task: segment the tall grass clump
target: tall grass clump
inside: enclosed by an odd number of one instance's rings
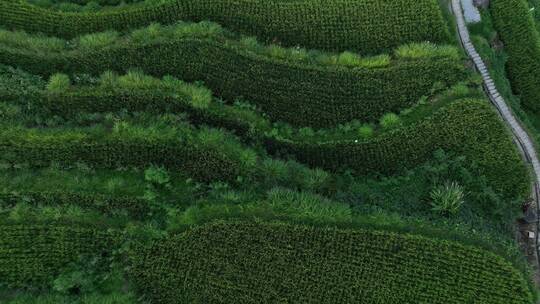
[[[408,58],[412,59],[423,58],[427,58],[446,57],[450,58],[459,59],[460,55],[458,49],[452,46],[446,45],[440,45],[428,42],[409,44],[399,46],[394,52],[397,57],[402,58]]]
[[[363,139],[368,139],[372,137],[373,137],[374,132],[373,127],[367,124],[363,124],[358,130],[358,135]]]
[[[393,113],[386,113],[380,120],[380,124],[383,129],[392,129],[398,127],[401,123],[401,119],[397,114]]]
[[[89,34],[82,36],[78,39],[79,47],[87,49],[94,49],[104,47],[110,45],[112,45],[118,41],[120,36],[118,32],[112,31],[105,32]]]
[[[49,92],[53,92],[58,93],[64,92],[70,88],[71,86],[71,81],[69,76],[65,74],[60,73],[56,73],[58,74],[55,74],[50,77],[46,87]]]
[[[48,37],[41,35],[34,35],[23,32],[15,31],[9,31],[0,29],[0,45],[27,50],[53,52],[61,51],[67,49],[67,41],[59,38],[53,37]]]
[[[351,67],[358,66],[361,64],[362,60],[360,56],[354,53],[346,51],[342,53],[338,56],[337,63],[340,65]]]
[[[464,203],[465,194],[462,186],[455,182],[446,182],[443,186],[439,186],[432,190],[430,194],[431,200],[432,211],[444,215],[453,215],[457,214]]]

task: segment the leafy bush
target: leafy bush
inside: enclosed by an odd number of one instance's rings
[[[89,34],[82,36],[78,39],[79,46],[82,48],[86,48],[90,49],[97,48],[113,44],[118,40],[119,34],[116,32],[108,31],[110,32],[103,32],[99,33]]]
[[[461,207],[464,203],[464,193],[463,189],[460,185],[455,182],[447,183],[443,186],[439,186],[432,190],[430,194],[432,201],[431,203],[433,211],[445,215],[454,215],[458,213]]]
[[[211,20],[239,33],[256,36],[267,41],[276,39],[288,46],[301,45],[305,47],[332,50],[356,50],[372,54],[404,43],[428,41],[439,42],[447,42],[450,36],[437,1],[433,0],[403,0],[389,1],[382,6],[378,0],[348,0],[341,3],[314,3],[310,1],[297,1],[292,4],[285,1],[275,1],[271,3],[259,0],[248,3],[239,3],[232,0],[215,0],[207,2],[184,0],[163,1],[154,5],[150,4],[131,9],[123,9],[94,13],[65,13],[48,10],[25,3],[2,0],[0,4],[0,25],[5,28],[23,30],[27,32],[42,32],[49,35],[72,38],[78,35],[108,30],[123,30],[135,28],[155,22],[169,24],[179,20],[193,21],[204,20]]]
[[[350,66],[352,67],[360,65],[361,61],[360,57],[358,55],[351,52],[344,52],[339,55],[337,62],[342,65],[346,66]]]
[[[393,113],[387,113],[382,117],[380,121],[380,125],[385,129],[390,129],[395,128],[399,126],[401,122],[399,116]]]
[[[218,301],[241,303],[268,303],[278,299],[285,302],[335,303],[337,298],[347,302],[380,303],[389,303],[398,298],[402,303],[414,303],[425,301],[432,303],[448,303],[449,299],[457,304],[475,301],[486,303],[533,303],[533,297],[522,274],[503,258],[485,250],[451,241],[446,241],[419,235],[402,234],[381,230],[361,228],[352,229],[322,228],[281,223],[255,222],[217,222],[197,227],[180,235],[155,240],[152,244],[131,251],[132,275],[138,288],[154,302],[163,303],[193,302],[210,303]],[[392,288],[388,288],[389,277],[392,282]],[[176,265],[172,271],[170,265]]]
[[[64,74],[55,74],[50,77],[48,84],[47,82],[47,90],[51,92],[63,92],[67,91],[70,87],[71,85],[71,81],[68,75]]]
[[[364,125],[358,129],[358,133],[360,137],[364,139],[368,139],[372,137],[374,132],[372,127],[369,125]]]

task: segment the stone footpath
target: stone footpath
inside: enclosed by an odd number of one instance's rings
[[[496,107],[502,118],[512,132],[514,141],[520,150],[525,161],[531,166],[534,173],[534,182],[532,186],[533,200],[531,207],[537,216],[540,206],[539,202],[540,196],[540,163],[538,160],[537,153],[531,138],[521,125],[503,98],[498,91],[492,79],[489,74],[487,67],[471,42],[469,32],[465,22],[462,9],[460,4],[460,0],[452,0],[452,10],[456,18],[459,36],[462,44],[468,55],[472,60],[476,68],[482,76],[484,83],[484,90],[494,106]],[[520,225],[521,243],[526,245],[526,249],[530,262],[536,273],[535,278],[540,287],[539,251],[538,228],[538,219],[536,215],[532,223]]]

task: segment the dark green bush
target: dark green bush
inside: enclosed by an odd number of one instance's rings
[[[98,75],[107,70],[126,71],[133,67],[139,67],[145,72],[153,76],[172,75],[186,81],[201,81],[219,96],[229,101],[242,97],[252,102],[263,110],[271,119],[283,121],[299,126],[327,127],[357,119],[363,121],[375,121],[386,112],[397,112],[410,106],[422,96],[427,94],[436,83],[451,85],[465,78],[465,69],[455,49],[433,47],[416,59],[398,52],[387,65],[371,67],[348,67],[338,61],[334,64],[323,64],[314,58],[320,57],[331,60],[338,57],[322,54],[296,58],[293,51],[274,47],[284,52],[284,57],[275,57],[270,48],[247,46],[243,42],[219,33],[219,28],[202,23],[194,25],[179,25],[165,29],[156,28],[157,36],[140,42],[136,31],[130,36],[126,36],[105,47],[86,47],[65,48],[56,52],[51,49],[61,47],[56,40],[51,41],[32,36],[12,39],[7,42],[5,47],[0,47],[0,63],[21,67],[29,72],[47,76],[55,72],[75,73],[80,72]],[[142,30],[145,37],[150,37],[154,30],[150,27]]]
[[[522,274],[502,257],[480,248],[418,235],[404,234],[372,229],[353,229],[319,228],[281,223],[251,222],[225,222],[221,221],[197,227],[180,235],[156,240],[151,245],[134,250],[131,254],[133,263],[132,274],[137,287],[154,303],[271,303],[275,302],[292,303],[446,303],[511,303],[528,304],[533,303],[533,297]]]
[[[439,42],[447,42],[449,38],[448,30],[436,0],[398,0],[382,2],[378,0],[349,0],[336,3],[319,3],[307,0],[288,1],[282,0],[239,2],[231,0],[197,1],[183,0],[171,0],[155,5],[148,5],[96,13],[63,13],[40,8],[20,0],[1,0],[0,5],[0,27],[22,30],[29,32],[42,32],[49,35],[71,38],[81,34],[110,30],[125,30],[147,25],[153,22],[168,24],[181,20],[190,21],[210,20],[219,23],[232,30],[268,41],[276,40],[290,46],[301,45],[305,47],[332,50],[356,50],[373,54],[405,43],[426,41]]]
[[[522,102],[525,107],[537,113],[540,113],[540,40],[537,30],[527,2],[523,0],[493,0],[490,6],[490,9],[493,19],[495,27],[504,43],[505,50],[508,55],[507,68],[508,77],[515,93],[520,96]]]

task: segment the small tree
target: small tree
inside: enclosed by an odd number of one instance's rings
[[[432,190],[430,194],[431,200],[432,211],[444,215],[454,215],[458,213],[461,207],[464,203],[464,192],[462,186],[455,182],[446,182],[444,186],[439,186]]]

